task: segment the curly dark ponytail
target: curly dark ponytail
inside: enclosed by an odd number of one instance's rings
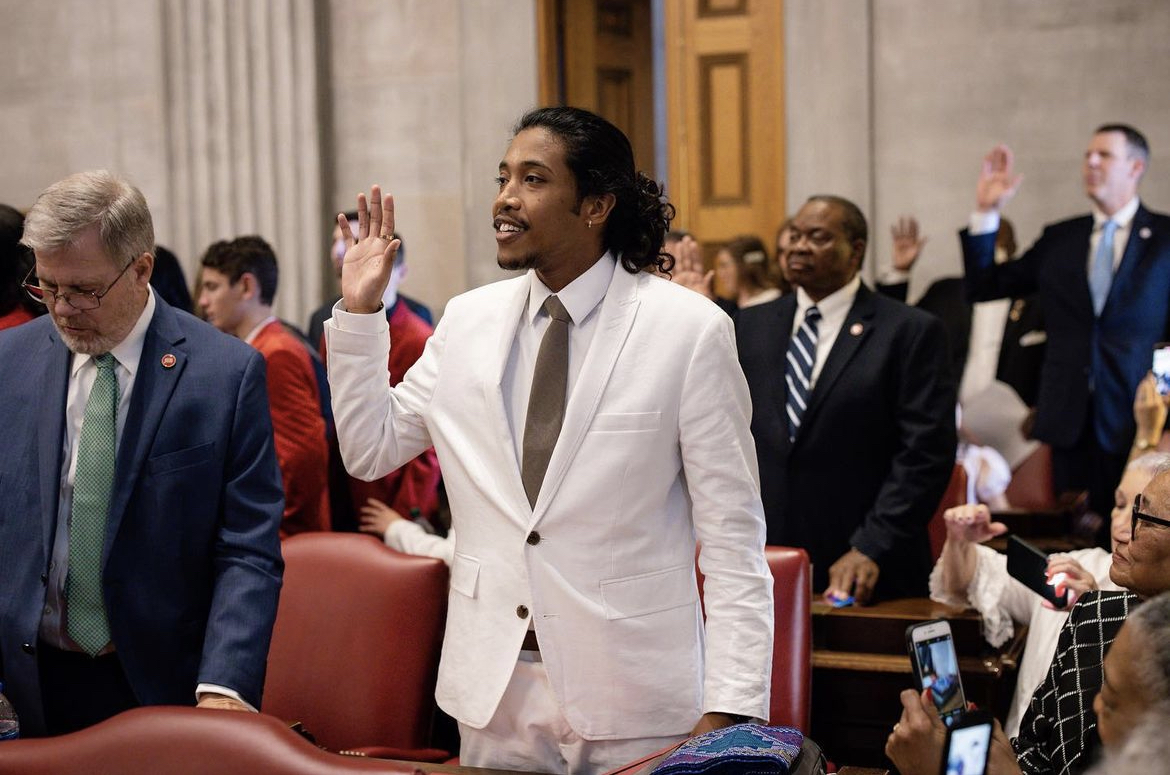
[[[676,211],[666,198],[661,185],[635,169],[632,149],[626,135],[610,122],[587,110],[569,107],[549,107],[530,110],[515,125],[513,135],[536,126],[557,134],[564,146],[566,163],[575,176],[579,204],[586,196],[612,193],[616,201],[605,226],[604,247],[620,256],[622,266],[633,274],[650,267],[665,273],[673,267],[674,258],[662,252],[665,235]]]

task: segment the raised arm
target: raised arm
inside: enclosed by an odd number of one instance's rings
[[[1014,155],[1008,146],[1001,144],[996,146],[984,157],[976,187],[976,210],[982,213],[999,212],[1002,208],[1016,193],[1024,177],[1014,171]]]
[[[926,241],[926,237],[920,235],[919,222],[912,216],[902,216],[891,227],[891,234],[893,245],[892,261],[894,269],[899,272],[909,272],[919,258],[923,247]]]
[[[393,197],[389,194],[383,195],[379,186],[373,185],[368,202],[365,194],[357,194],[358,234],[354,235],[344,214],[338,214],[337,221],[347,247],[342,266],[341,288],[345,310],[354,313],[372,313],[381,309],[383,294],[387,286],[400,241],[392,238],[395,222]]]

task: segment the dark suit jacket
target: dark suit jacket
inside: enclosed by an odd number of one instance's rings
[[[1137,385],[1150,368],[1153,345],[1170,337],[1170,218],[1139,207],[1132,223],[1130,236],[1100,318],[1094,316],[1088,282],[1088,251],[1093,222],[1090,214],[1047,226],[1038,241],[1019,259],[997,266],[993,261],[995,233],[973,236],[965,229],[960,233],[966,269],[968,299],[975,301],[1039,293],[1048,339],[1038,398],[1034,436],[1060,449],[1076,443],[1092,401],[1095,436],[1104,451],[1120,455],[1130,448],[1135,430],[1131,409]]]
[[[768,525],[767,543],[802,547],[809,551],[814,567],[814,586],[818,591],[827,587],[828,567],[852,546],[876,561],[881,569],[876,595],[885,598],[925,594],[931,563],[926,527],[951,477],[956,453],[955,387],[946,370],[947,348],[943,326],[934,317],[874,293],[862,286],[819,376],[795,442],[788,442],[784,365],[796,308],[796,294],[739,311],[736,342],[753,401],[752,429],[759,460],[762,496]]]
[[[1045,350],[1044,340],[1034,341],[1036,334],[1044,334],[1043,316],[1038,296],[1034,295],[1013,299],[1008,318],[1005,323],[997,366],[996,378],[1012,387],[1026,404],[1034,407],[1037,399],[1040,371]],[[932,284],[914,306],[935,315],[942,321],[946,330],[951,353],[951,376],[957,384],[961,381],[968,356],[973,316],[973,308],[966,298],[964,278],[942,278]],[[907,282],[877,286],[880,292],[899,301],[906,301],[908,286]]]
[[[196,685],[203,681],[235,689],[250,703],[259,706],[283,566],[277,534],[284,505],[268,407],[263,356],[256,350],[156,298],[156,311],[148,329],[120,443],[105,546],[104,592],[112,639],[132,689],[142,704],[193,704]],[[25,735],[43,734],[44,723],[35,653],[57,518],[70,354],[47,316],[0,334],[0,360],[7,375],[0,383],[0,423],[7,437],[0,449],[0,559],[4,590],[0,598],[0,663],[7,696],[15,704]],[[174,366],[166,368],[163,355],[174,355]]]

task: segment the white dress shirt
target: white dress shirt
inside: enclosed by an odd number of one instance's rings
[[[791,334],[793,338],[804,320],[807,310],[815,305],[821,313],[821,320],[819,321],[815,360],[810,378],[810,391],[813,389],[835,341],[854,302],[861,282],[859,276],[855,275],[847,284],[818,302],[814,302],[802,288],[797,287],[797,307]]]
[[[61,459],[65,462],[61,471],[56,528],[44,610],[39,630],[39,637],[52,646],[63,650],[82,651],[68,634],[65,589],[68,570],[68,551],[75,475],[77,462],[77,445],[88,399],[97,375],[96,363],[91,355],[76,353],[71,358]],[[120,447],[120,441],[147,331],[156,307],[153,289],[148,287],[147,301],[137,321],[125,339],[109,351],[115,360],[114,370],[118,383],[119,397],[116,421],[116,449]],[[101,653],[108,653],[114,649],[111,643]]]
[[[501,384],[509,426],[511,430],[517,462],[523,461],[523,440],[532,381],[539,348],[551,318],[541,309],[547,297],[554,294],[541,281],[533,269],[527,274],[530,282],[529,301],[522,314],[503,375]],[[569,328],[567,397],[571,395],[595,332],[599,306],[611,283],[616,265],[613,255],[607,252],[587,270],[555,294],[564,306],[573,321]]]

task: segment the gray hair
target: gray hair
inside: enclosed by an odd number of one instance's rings
[[[1142,454],[1129,462],[1126,467],[1125,471],[1139,471],[1146,474],[1152,478],[1170,470],[1170,453],[1155,451]]]
[[[26,216],[22,243],[35,251],[53,250],[75,243],[86,229],[98,224],[100,240],[110,259],[121,268],[144,253],[154,253],[154,233],[151,215],[142,192],[127,181],[103,169],[74,174],[50,186],[41,193]]]
[[[1153,707],[1170,714],[1170,592],[1164,592],[1143,603],[1128,618],[1126,624],[1135,629],[1144,646],[1142,650],[1143,658],[1139,659],[1137,665],[1147,694],[1153,701]]]

